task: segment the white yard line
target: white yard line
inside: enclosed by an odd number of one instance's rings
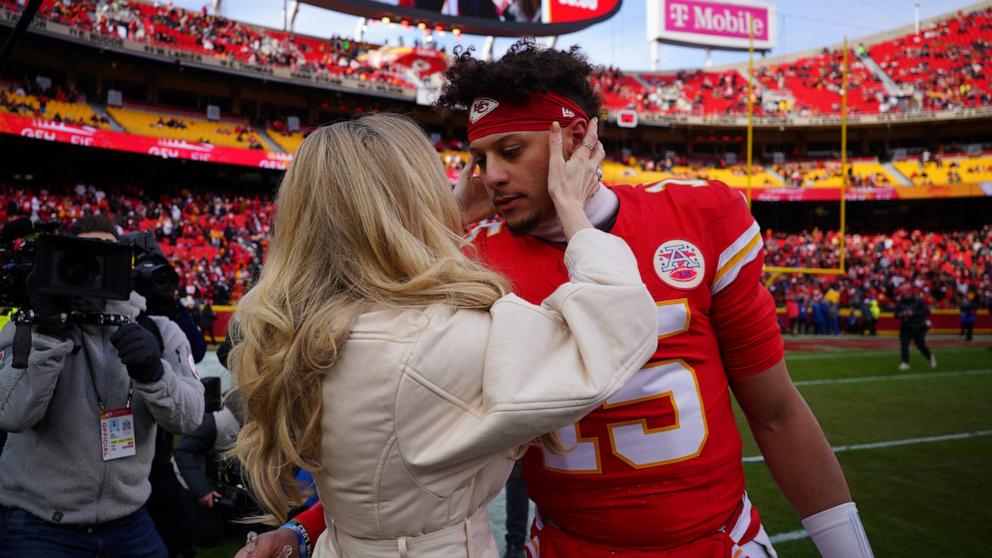
[[[892,356],[894,360],[898,361],[899,355],[899,347],[888,349],[854,350],[839,348],[822,352],[803,352],[799,354],[792,355],[786,354],[786,361],[820,360],[837,358],[858,357]],[[943,353],[956,352],[973,349],[973,347],[941,347],[933,351],[938,354]]]
[[[950,372],[943,372],[907,374],[831,379],[797,381],[793,383],[798,386],[841,384],[898,380],[929,379],[941,377],[970,376],[992,374],[992,369],[974,369]],[[835,453],[858,450],[883,448],[926,443],[932,443],[977,437],[992,436],[992,429],[974,432],[896,440],[862,444],[838,446],[832,448]],[[810,536],[804,528],[798,530],[771,535],[770,540],[775,544],[808,538]],[[841,356],[830,353],[823,355],[799,355],[790,359],[813,360],[817,357],[826,356]],[[764,462],[763,456],[750,456],[743,458],[743,462],[748,463]],[[878,354],[890,354],[890,351]]]
[[[981,430],[972,432],[960,433],[945,435],[885,441],[861,444],[838,446],[831,447],[834,453],[871,449],[894,447],[899,446],[941,442],[946,441],[981,437],[992,436],[992,430]],[[748,456],[743,458],[743,463],[758,463],[764,461],[764,457],[760,455],[756,456]]]
[[[823,379],[811,380],[801,380],[793,382],[797,386],[841,384],[868,382],[874,382],[896,380],[931,379],[948,377],[971,376],[985,375],[992,374],[992,369],[972,369],[968,370],[964,370],[945,372],[936,372],[905,374],[898,374],[879,376]]]
[[[911,445],[925,443],[929,443],[988,436],[992,436],[992,429],[974,432],[899,440],[843,446],[837,446],[832,448],[835,453],[847,451],[882,448],[905,445]],[[810,536],[804,528],[798,530],[776,534],[770,536],[771,543],[775,544],[808,538]],[[747,463],[761,462],[765,459],[761,456],[753,456],[742,459]]]
[[[809,537],[809,535],[805,529],[799,529],[799,530],[783,533],[772,535],[770,537],[770,541],[774,544],[790,541],[804,539]]]

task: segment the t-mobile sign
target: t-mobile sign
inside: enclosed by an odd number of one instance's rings
[[[749,24],[753,29],[754,48],[758,50],[769,50],[775,46],[775,7],[769,4],[747,0],[725,0],[719,1],[697,0],[647,0],[647,13],[648,39],[675,44],[737,50],[746,50],[749,46]]]

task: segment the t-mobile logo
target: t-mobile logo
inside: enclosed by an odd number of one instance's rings
[[[670,4],[669,7],[672,20],[675,27],[684,28],[689,17],[689,6],[685,4]]]

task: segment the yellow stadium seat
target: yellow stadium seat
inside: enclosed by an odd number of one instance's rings
[[[268,127],[267,132],[268,137],[272,139],[281,149],[287,153],[295,153],[303,142],[304,138],[303,134],[300,132],[294,132],[288,135]]]
[[[732,187],[744,187],[748,184],[743,165],[730,169],[721,169],[705,167],[695,168],[684,166],[674,166],[670,172],[656,171],[643,171],[637,167],[609,161],[605,161],[602,165],[604,172],[604,181],[608,183],[653,183],[667,178],[719,180]],[[757,166],[751,180],[751,184],[753,188],[772,187],[781,187],[782,183],[765,169]]]
[[[259,144],[266,147],[262,139],[255,131],[240,134],[241,142],[235,132],[236,127],[248,128],[247,124],[224,121],[215,122],[188,116],[180,116],[137,109],[108,107],[108,112],[127,132],[143,135],[211,144],[218,146],[248,149],[252,143],[249,138],[254,137]],[[171,120],[183,123],[186,127],[170,127],[164,124]]]
[[[944,159],[939,168],[935,161],[931,161],[922,169],[917,160],[896,161],[893,165],[916,185],[929,184],[941,185],[950,183],[949,174],[951,170],[956,170],[961,178],[961,183],[977,183],[992,180],[992,157],[956,157]],[[951,168],[954,163],[958,164],[956,168]],[[926,177],[922,176],[925,171]]]
[[[37,117],[47,120],[55,120],[57,115],[61,121],[67,119],[89,126],[106,129],[110,129],[110,125],[93,120],[96,114],[88,104],[79,102],[64,102],[51,99],[47,100],[44,114],[38,114],[41,108],[41,101],[34,95],[20,95],[7,89],[0,89],[0,93],[12,104],[24,104],[30,106],[32,110],[21,110],[14,113],[22,116]],[[6,112],[11,112],[4,109],[0,108]]]

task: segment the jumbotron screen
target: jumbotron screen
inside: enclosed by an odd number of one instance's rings
[[[302,0],[306,3],[331,10],[373,18],[388,17],[398,22],[424,23],[458,29],[467,33],[503,36],[550,36],[573,32],[609,18],[619,10],[622,0]]]

